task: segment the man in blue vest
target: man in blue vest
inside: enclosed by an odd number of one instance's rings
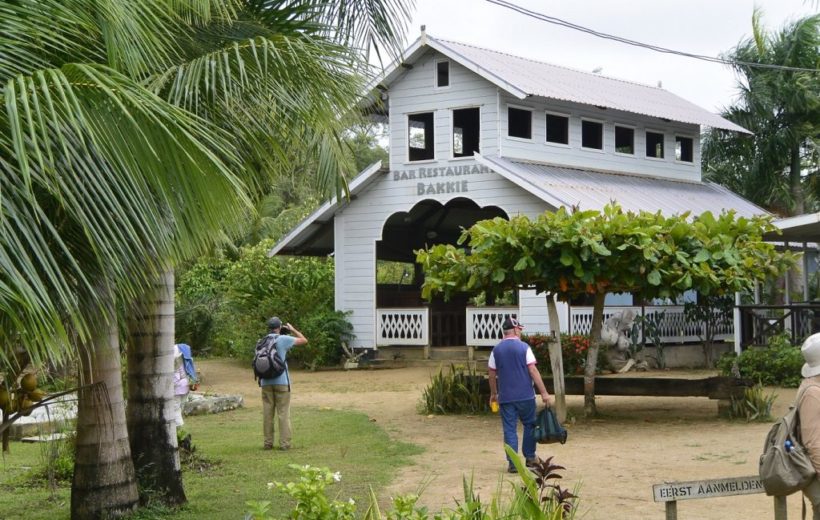
[[[284,326],[279,317],[273,317],[268,322],[269,333],[277,335],[275,347],[280,356],[285,362],[286,369],[281,375],[268,379],[260,379],[263,407],[263,420],[264,450],[272,450],[274,441],[274,416],[278,417],[279,433],[279,450],[288,450],[291,446],[291,434],[290,408],[291,390],[289,372],[287,365],[287,355],[290,349],[296,346],[305,345],[308,341],[304,335],[289,323]],[[283,334],[286,330],[294,335]]]
[[[552,406],[554,399],[548,392],[536,367],[536,359],[529,345],[519,339],[523,327],[516,318],[507,317],[502,324],[503,338],[492,350],[488,364],[491,395],[490,402],[491,407],[499,406],[502,422],[504,442],[517,452],[518,448],[517,424],[519,419],[523,426],[522,452],[528,466],[538,462],[535,451],[536,443],[533,432],[536,420],[536,407],[533,383],[537,389],[545,406]],[[508,473],[517,473],[516,469],[507,456]]]

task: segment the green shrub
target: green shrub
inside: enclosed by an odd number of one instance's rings
[[[731,405],[729,413],[731,418],[744,419],[748,422],[770,422],[772,419],[771,409],[777,396],[774,392],[765,395],[763,386],[759,384],[744,390],[744,396],[741,398],[731,398]]]
[[[577,335],[561,334],[561,340],[564,375],[576,375],[583,374],[587,359],[587,354],[590,344],[590,338],[586,335]],[[552,373],[548,347],[549,335],[537,333],[528,335],[522,335],[521,339],[530,345],[536,358],[540,373]],[[596,373],[600,373],[606,364],[605,357],[599,351]]]
[[[566,468],[552,463],[552,456],[529,469],[524,468],[517,456],[508,446],[504,448],[516,463],[523,486],[513,486],[512,500],[501,500],[500,491],[487,503],[483,503],[474,489],[472,481],[463,480],[463,500],[459,501],[454,509],[445,509],[431,516],[437,520],[492,520],[511,519],[570,520],[575,518],[579,503],[576,495],[557,484],[557,480],[562,478],[558,471]],[[369,506],[361,516],[356,514],[357,505],[353,499],[343,500],[337,495],[333,498],[328,497],[328,487],[340,482],[343,476],[338,472],[333,473],[327,468],[319,468],[310,466],[290,465],[291,469],[299,471],[300,477],[297,481],[285,483],[269,482],[267,488],[287,494],[296,502],[286,518],[337,520],[353,520],[360,518],[371,520],[426,520],[431,518],[427,508],[417,504],[420,497],[416,494],[401,495],[393,498],[391,510],[382,513],[376,496],[371,489]],[[251,501],[246,504],[249,508],[245,517],[250,520],[274,520],[270,501]]]
[[[725,354],[719,359],[717,366],[722,375],[732,375],[732,367],[736,362],[741,377],[754,381],[765,386],[798,387],[801,381],[800,371],[804,361],[799,347],[790,344],[788,335],[780,335],[772,338],[767,347],[759,348],[750,348],[744,351],[738,357],[734,352]]]
[[[269,240],[251,247],[242,248],[236,261],[206,259],[193,265],[180,275],[177,291],[177,340],[189,343],[198,355],[207,354],[250,359],[256,342],[266,331],[266,320],[272,316],[278,316],[285,322],[290,322],[308,337],[308,346],[291,351],[289,361],[309,368],[338,364],[342,355],[341,342],[352,338],[352,327],[344,314],[334,310],[334,268],[332,260],[321,258],[268,258],[267,253],[274,243]]]
[[[465,413],[469,414],[484,413],[489,410],[489,395],[480,393],[482,376],[477,375],[477,371],[451,365],[449,373],[445,373],[441,370],[431,378],[431,384],[423,391],[421,407],[423,413],[432,414],[454,414]]]

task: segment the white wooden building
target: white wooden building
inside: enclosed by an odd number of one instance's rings
[[[500,338],[500,324],[505,314],[517,314],[529,333],[553,330],[548,321],[544,296],[521,290],[512,305],[471,307],[467,297],[426,303],[420,296],[421,273],[413,267],[413,250],[438,243],[454,243],[461,230],[484,218],[522,214],[531,216],[563,206],[598,209],[615,200],[625,209],[658,211],[669,214],[733,208],[742,216],[766,212],[719,185],[702,182],[700,164],[700,129],[705,126],[749,133],[742,128],[663,89],[575,70],[423,35],[371,87],[361,107],[389,122],[389,165],[373,164],[350,183],[351,200],[330,200],[271,249],[271,255],[335,255],[335,308],[349,312],[356,336],[353,347],[408,346],[490,346]],[[576,305],[561,305],[561,331],[588,332],[591,309]],[[413,284],[377,283],[377,261],[406,262]],[[668,308],[666,334],[673,340],[696,339],[678,307]],[[632,305],[631,295],[613,295],[608,304]]]

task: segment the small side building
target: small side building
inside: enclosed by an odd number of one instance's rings
[[[528,333],[556,331],[588,332],[592,313],[579,302],[560,305],[561,324],[549,324],[544,296],[523,289],[502,302],[478,302],[465,296],[427,302],[419,296],[423,274],[414,262],[417,249],[440,243],[455,244],[462,230],[483,219],[537,214],[563,206],[597,210],[614,200],[627,210],[660,211],[665,214],[733,209],[744,217],[767,212],[724,188],[701,180],[700,129],[705,126],[747,133],[745,129],[660,88],[584,72],[433,37],[425,33],[370,86],[361,108],[389,123],[389,165],[373,164],[350,183],[350,200],[329,200],[270,250],[271,255],[333,255],[336,269],[335,308],[349,312],[356,336],[353,348],[419,348],[429,357],[431,348],[493,346],[501,336],[500,325],[505,315],[519,316]],[[679,340],[696,338],[683,321],[681,312],[667,314],[668,335]],[[610,295],[607,304],[646,309],[628,295]],[[609,314],[620,307],[608,307]]]

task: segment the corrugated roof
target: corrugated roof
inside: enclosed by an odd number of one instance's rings
[[[553,206],[577,206],[583,209],[600,209],[614,200],[624,209],[634,211],[644,210],[654,212],[659,211],[665,215],[679,214],[687,211],[698,214],[708,210],[718,215],[722,210],[734,209],[738,215],[748,217],[767,214],[765,210],[744,199],[725,188],[716,184],[701,182],[683,182],[653,177],[608,173],[512,160],[496,157],[480,156],[477,160]]]
[[[751,133],[742,127],[661,88],[577,70],[457,42],[435,38],[425,34],[409,47],[404,62],[414,62],[423,52],[426,45],[456,61],[519,98],[535,96],[613,109],[680,122],[746,133]],[[397,61],[372,86],[389,83],[399,77],[401,63]]]

